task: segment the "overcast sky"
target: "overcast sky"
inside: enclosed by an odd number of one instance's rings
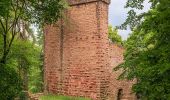
[[[126,3],[127,0],[111,0],[111,3],[109,9],[109,24],[111,24],[113,26],[118,26],[122,24],[125,20],[127,16],[128,9],[125,9],[124,7]],[[128,34],[132,31],[128,30],[119,30],[119,34],[121,35],[123,40],[126,40],[128,36]],[[149,5],[148,0],[146,0],[145,4],[144,2],[145,9],[144,7],[143,11],[138,11],[138,13],[146,11],[148,11],[149,7],[150,9],[150,3]]]

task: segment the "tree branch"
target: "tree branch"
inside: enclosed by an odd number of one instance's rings
[[[1,34],[5,35],[5,33],[4,33],[6,30],[2,20],[0,18],[0,22],[4,32]]]

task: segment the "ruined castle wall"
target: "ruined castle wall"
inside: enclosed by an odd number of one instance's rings
[[[45,91],[47,91],[51,93],[55,93],[58,92],[58,88],[57,87],[59,83],[58,82],[59,78],[60,80],[60,62],[61,64],[60,55],[61,57],[60,50],[60,41],[61,43],[60,39],[61,35],[60,33],[61,31],[59,27],[61,26],[49,25],[44,28],[45,36],[45,42],[44,49],[45,55],[44,68],[44,72],[45,76],[44,74],[45,86]]]
[[[121,71],[112,72],[112,69],[123,61],[123,55],[124,49],[116,44],[109,43],[107,32],[108,32],[108,6],[109,0],[69,0],[70,5],[69,9],[65,13],[65,17],[60,20],[54,25],[48,25],[44,28],[45,36],[45,44],[44,48],[45,52],[45,59],[44,63],[45,69],[44,73],[45,75],[44,79],[45,81],[45,90],[49,93],[60,94],[65,95],[76,96],[80,96],[92,98],[94,100],[105,100],[106,98],[109,100],[117,100],[118,92],[121,88],[122,92],[121,100],[134,100],[135,96],[131,92],[131,88],[133,81],[118,81],[117,79],[121,72]]]
[[[109,87],[110,93],[108,97],[108,100],[118,100],[118,95],[121,95],[119,96],[120,98],[120,100],[137,100],[135,99],[135,95],[136,94],[132,93],[131,87],[132,88],[133,83],[134,85],[134,81],[122,80],[117,80],[119,76],[122,72],[121,70],[115,71],[113,71],[113,67],[114,68],[123,62],[123,57],[124,49],[123,47],[113,43],[110,43],[110,65],[111,63],[110,72],[111,72],[110,83]],[[119,90],[122,90],[120,91],[123,93],[119,94]]]
[[[45,71],[45,76],[46,90],[51,93],[64,94],[62,95],[80,96],[89,97],[93,99],[104,99],[106,95],[109,81],[108,75],[109,59],[108,61],[109,53],[109,45],[107,37],[108,25],[108,4],[105,2],[95,0],[98,2],[88,2],[84,4],[80,4],[72,6],[66,12],[66,19],[62,19],[63,23],[57,23],[57,25],[46,26],[45,31]]]
[[[104,77],[104,80],[106,76],[101,76],[106,74],[103,74],[107,71],[105,70],[108,66],[109,61],[107,60],[108,56],[107,52],[108,48],[107,33],[107,24],[108,26],[107,19],[107,4],[104,3],[100,1],[101,2],[89,3],[81,5],[73,6],[71,8],[67,13],[68,17],[68,23],[66,23],[66,25],[64,35],[64,65],[62,66],[66,67],[64,71],[64,78],[63,89],[64,94],[66,94],[76,96],[82,96],[89,97],[94,99],[99,98],[97,99],[104,97],[104,95],[101,95],[102,91],[102,88],[104,92],[104,90],[105,82],[102,82]]]

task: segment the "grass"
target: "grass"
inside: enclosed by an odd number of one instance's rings
[[[42,96],[41,95],[40,100],[91,100],[87,98],[77,97],[65,96],[61,96],[51,95],[45,95],[47,96]]]

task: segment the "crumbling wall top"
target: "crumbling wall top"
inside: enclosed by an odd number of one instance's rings
[[[68,0],[69,5],[71,6],[83,4],[88,3],[94,2],[101,1],[105,3],[110,4],[110,0]]]

